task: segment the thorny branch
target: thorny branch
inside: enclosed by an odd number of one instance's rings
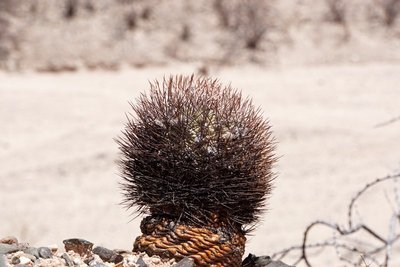
[[[397,225],[400,219],[400,202],[399,189],[396,185],[394,191],[396,206],[393,210],[393,214],[389,223],[389,234],[387,238],[382,237],[374,229],[363,223],[355,225],[353,221],[353,215],[355,204],[365,192],[377,185],[386,181],[400,179],[400,173],[385,176],[367,184],[359,191],[355,195],[351,200],[348,209],[348,223],[347,227],[340,226],[339,224],[321,220],[314,221],[307,226],[303,234],[302,244],[297,246],[293,246],[277,252],[272,255],[271,258],[279,260],[285,259],[293,252],[297,251],[301,253],[292,265],[296,265],[303,262],[307,267],[312,267],[309,255],[311,250],[328,248],[329,247],[334,248],[337,256],[340,261],[356,266],[371,266],[372,263],[377,265],[385,267],[389,266],[393,244],[400,240],[400,233],[396,233],[398,229]],[[352,235],[363,231],[369,237],[371,237],[380,244],[369,250],[360,248],[349,244],[339,240],[335,235],[338,234],[340,238],[347,238],[351,241],[359,243]],[[310,232],[317,226],[322,226],[334,231],[334,236],[330,239],[311,244],[308,243]],[[357,254],[358,257],[356,262],[350,258],[343,256],[339,250],[341,250],[351,255]],[[385,250],[384,262],[380,263],[376,256]],[[369,264],[366,263],[368,260]]]

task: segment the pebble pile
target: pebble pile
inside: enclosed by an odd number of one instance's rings
[[[26,243],[22,243],[18,242],[17,238],[11,236],[0,239],[0,267],[28,267],[32,266],[39,267],[56,267],[60,266],[77,267],[170,267],[195,267],[194,261],[189,258],[184,258],[178,262],[173,259],[166,261],[157,256],[149,256],[145,253],[137,253],[119,249],[112,250],[99,246],[93,247],[93,243],[86,240],[77,238],[63,240],[64,248],[60,250],[57,246],[45,247],[33,247]],[[273,261],[270,257],[266,256],[258,257],[250,253],[242,262],[242,267],[294,267],[285,264],[279,261]]]
[[[149,257],[146,253],[138,253],[122,250],[112,250],[99,246],[93,247],[93,243],[83,239],[68,239],[63,241],[64,245],[64,250],[57,247],[32,247],[25,243],[21,243],[14,237],[5,237],[0,240],[0,267],[11,267],[9,266],[24,267],[35,266],[42,267],[55,266],[104,267],[151,267],[155,266],[160,267],[168,266],[179,267],[194,267],[193,259],[185,258],[178,262],[173,260],[165,261],[161,260],[158,256]]]

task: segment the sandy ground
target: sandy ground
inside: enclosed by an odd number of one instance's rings
[[[135,219],[118,204],[121,200],[118,171],[115,161],[118,157],[118,150],[113,138],[118,136],[125,122],[124,113],[130,111],[128,103],[148,88],[148,81],[173,73],[192,73],[197,69],[189,65],[177,65],[163,68],[127,69],[117,72],[85,72],[58,74],[0,74],[0,236],[13,235],[33,245],[60,244],[65,238],[80,237],[110,248],[130,249],[134,239],[139,233],[140,218]],[[400,122],[377,128],[375,125],[400,115],[400,64],[375,63],[367,65],[341,65],[278,69],[265,69],[248,66],[212,71],[211,75],[242,90],[244,94],[252,96],[270,120],[278,142],[277,153],[280,157],[276,170],[279,174],[269,204],[270,209],[257,229],[249,239],[247,251],[258,254],[270,254],[289,245],[300,243],[304,227],[310,222],[319,218],[344,223],[348,201],[355,192],[367,182],[398,170],[400,166]],[[372,202],[367,211],[373,215],[370,224],[379,226],[385,234],[387,223],[384,211]]]

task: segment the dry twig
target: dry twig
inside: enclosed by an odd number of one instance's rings
[[[351,200],[348,209],[348,223],[347,227],[340,226],[338,223],[334,223],[322,220],[318,220],[311,223],[307,226],[303,234],[303,240],[301,245],[293,246],[275,253],[271,257],[274,259],[283,259],[293,252],[297,251],[301,253],[294,262],[293,266],[303,262],[308,267],[312,266],[309,255],[311,250],[318,248],[324,249],[329,247],[335,249],[338,260],[354,266],[370,266],[372,265],[388,267],[392,258],[392,249],[394,244],[400,240],[400,233],[398,233],[399,214],[400,206],[399,188],[396,186],[394,190],[396,206],[393,210],[393,214],[389,223],[389,233],[387,237],[383,237],[374,229],[364,223],[355,224],[353,220],[353,215],[356,203],[360,198],[364,194],[378,184],[391,180],[398,180],[400,177],[400,173],[397,174],[385,176],[367,184],[359,191],[355,195]],[[334,231],[334,237],[317,243],[309,244],[309,234],[317,226],[325,227]],[[349,245],[350,240],[356,244],[362,243],[354,235],[363,231],[369,238],[379,242],[371,249],[366,249],[359,245]],[[377,257],[384,252],[384,259],[381,263]],[[360,255],[354,260],[354,254]],[[345,237],[348,239],[347,243],[343,241]],[[342,251],[346,252],[346,255],[339,252]]]

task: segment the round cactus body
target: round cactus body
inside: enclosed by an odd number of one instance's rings
[[[240,259],[244,252],[245,235],[258,221],[265,207],[265,202],[271,190],[271,186],[274,175],[271,169],[275,159],[273,152],[274,143],[268,123],[262,116],[260,110],[254,107],[250,99],[242,97],[240,92],[211,79],[177,76],[151,84],[149,93],[142,94],[132,106],[134,113],[128,117],[128,122],[122,135],[118,140],[122,152],[121,167],[122,184],[125,198],[124,203],[129,207],[136,207],[138,212],[150,215],[142,223],[142,236],[137,238],[134,249],[169,258],[192,257],[198,266],[240,266]],[[199,237],[202,228],[204,235],[216,236],[210,241]],[[209,247],[216,246],[215,250],[207,250],[207,242]]]

